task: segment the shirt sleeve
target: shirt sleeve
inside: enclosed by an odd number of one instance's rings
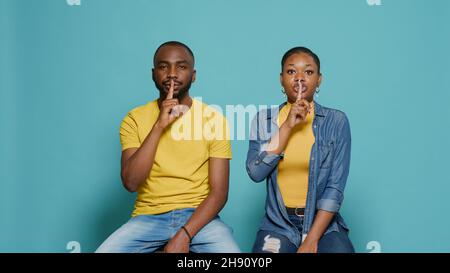
[[[277,166],[279,161],[284,155],[283,153],[279,154],[267,154],[266,148],[270,142],[271,136],[267,127],[267,111],[277,111],[271,109],[270,110],[260,111],[255,117],[252,122],[249,145],[246,162],[246,169],[249,176],[254,182],[260,182],[267,178]],[[269,131],[274,133],[274,127]]]
[[[139,139],[138,128],[137,122],[131,113],[128,113],[126,117],[123,120],[120,127],[120,140],[122,147],[122,151],[123,151],[130,148],[136,148],[140,147],[141,144]]]
[[[349,122],[346,116],[344,114],[341,120],[341,125],[336,127],[339,128],[339,131],[335,147],[334,156],[331,172],[324,191],[317,203],[317,209],[319,209],[335,213],[339,211],[344,198],[344,191],[349,172],[351,151],[351,135]]]
[[[211,140],[209,150],[209,155],[210,157],[221,158],[226,158],[231,159],[232,157],[232,151],[230,137],[230,132],[227,120],[226,118],[220,115],[216,118],[220,118],[219,124],[222,124],[222,130],[216,131],[215,137]]]

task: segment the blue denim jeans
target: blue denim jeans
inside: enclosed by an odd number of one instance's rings
[[[271,231],[263,230],[259,230],[253,248],[253,253],[296,253],[299,248],[286,237],[280,234]],[[339,226],[339,231],[334,231],[326,234],[319,240],[318,247],[318,253],[355,253],[354,248],[349,238],[346,230]],[[304,216],[289,215],[289,220],[294,224],[302,235],[302,229]]]
[[[153,215],[140,215],[132,218],[109,237],[96,251],[98,253],[112,252],[117,253],[128,253],[153,252],[163,247],[188,220],[195,210],[194,208],[188,208],[186,209],[174,210],[163,214]],[[190,251],[201,253],[236,253],[241,252],[233,237],[231,228],[227,225],[217,216],[200,230],[193,238],[190,247]]]

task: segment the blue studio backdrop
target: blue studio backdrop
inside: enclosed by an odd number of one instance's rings
[[[129,110],[156,98],[158,94],[150,75],[153,54],[158,45],[169,40],[179,40],[190,46],[196,56],[197,81],[192,85],[191,94],[209,104],[225,105],[271,105],[283,102],[279,78],[281,56],[290,48],[299,45],[308,46],[320,56],[322,64],[323,82],[318,100],[323,105],[344,111],[349,117],[353,139],[351,168],[341,212],[351,229],[350,235],[357,252],[450,252],[450,236],[448,156],[450,152],[450,67],[450,0],[245,0],[170,0],[0,0],[0,252],[93,252],[106,237],[129,219],[135,197],[122,187],[120,179],[120,145],[118,132],[121,121]],[[220,215],[233,228],[235,237],[244,252],[250,252],[264,209],[265,185],[251,182],[244,168],[249,139],[234,139],[231,167],[229,200]]]

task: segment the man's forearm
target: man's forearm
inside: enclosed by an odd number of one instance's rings
[[[155,123],[155,124],[150,132],[147,136],[140,148],[128,159],[124,165],[122,175],[122,179],[126,188],[131,192],[135,192],[148,176],[151,169],[153,165],[156,152],[159,140],[164,130]]]
[[[189,231],[190,235],[193,237],[207,224],[219,213],[224,206],[227,200],[227,194],[221,193],[215,193],[211,192],[206,199],[204,199],[202,203],[197,207],[195,211],[185,225],[185,226]]]

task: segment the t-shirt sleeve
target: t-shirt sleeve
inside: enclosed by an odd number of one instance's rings
[[[221,119],[220,117],[224,129],[218,135],[216,131],[216,137],[211,141],[210,148],[210,157],[221,158],[226,158],[231,159],[232,157],[232,151],[230,137],[230,132],[228,124],[227,119],[222,116]]]
[[[136,148],[140,147],[141,144],[139,140],[138,129],[137,123],[135,119],[131,113],[128,113],[126,117],[123,120],[120,127],[120,140],[122,147],[122,151],[123,151],[129,148]]]

